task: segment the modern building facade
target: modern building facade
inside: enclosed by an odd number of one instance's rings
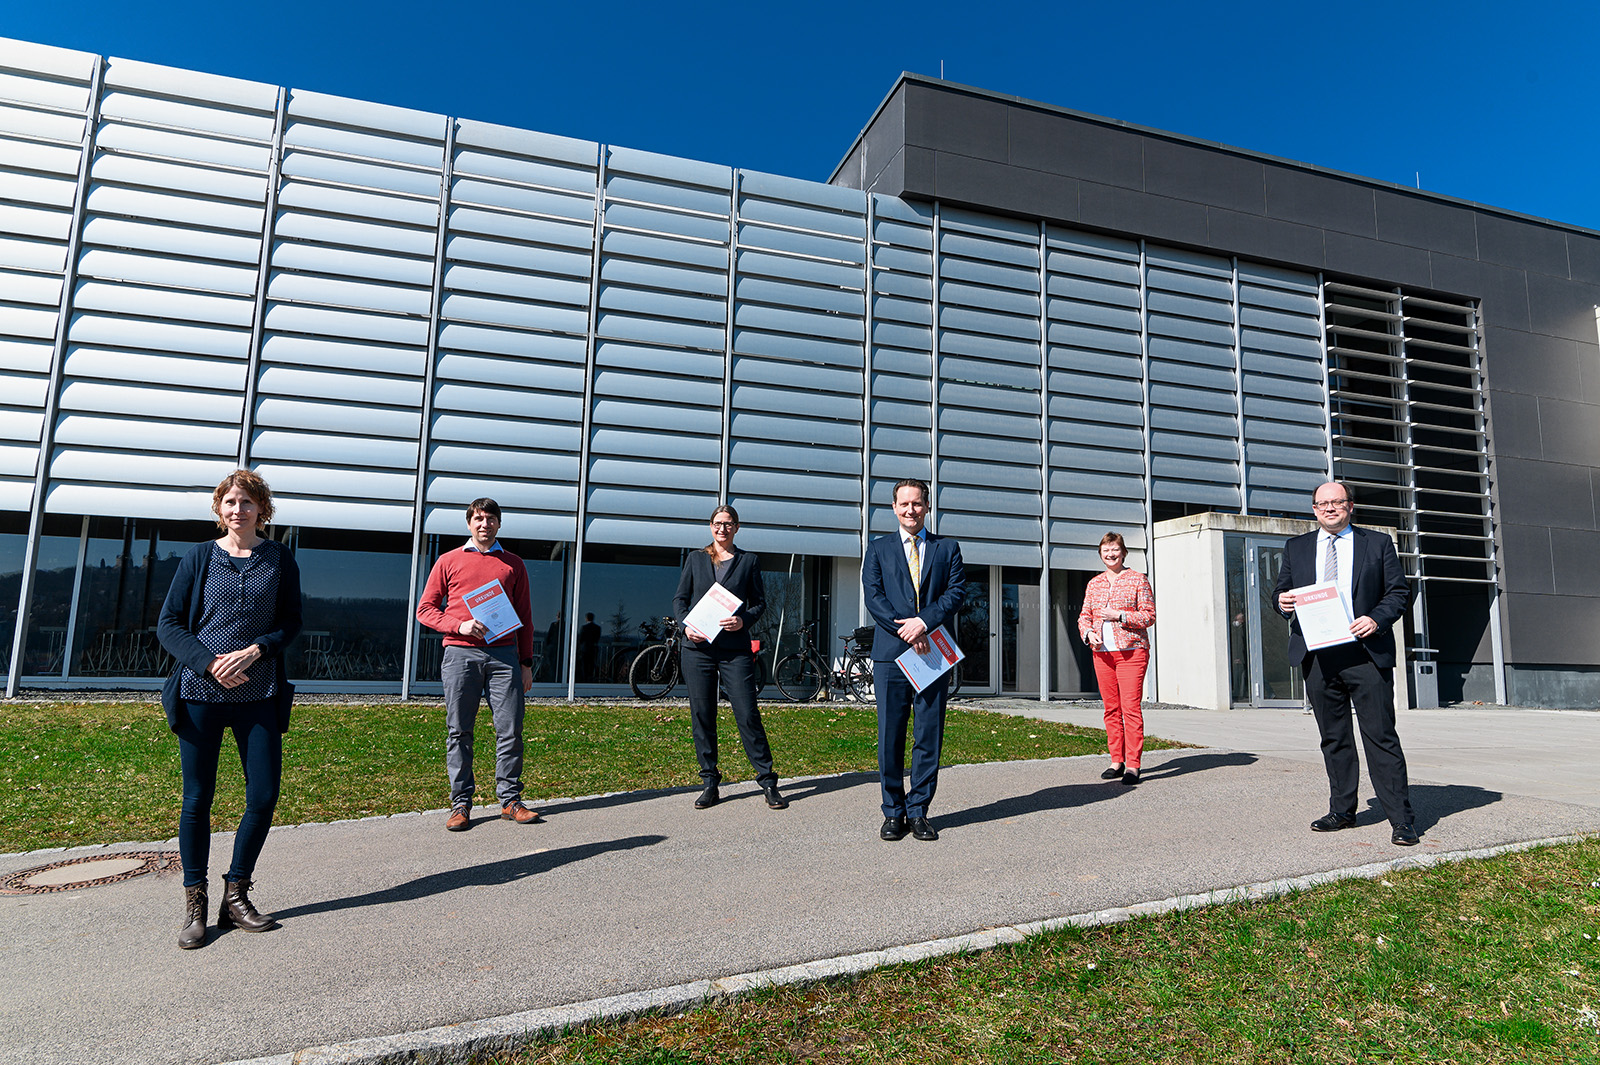
[[[438,646],[410,614],[432,558],[464,537],[463,504],[486,493],[505,506],[504,536],[529,564],[543,690],[579,694],[612,691],[646,620],[667,613],[683,552],[703,545],[711,507],[726,497],[742,513],[741,545],[761,552],[773,608],[760,635],[770,651],[795,647],[800,625],[820,621],[826,643],[858,623],[862,544],[892,527],[888,486],[908,475],[934,483],[936,528],[962,539],[973,592],[961,625],[967,690],[1079,695],[1094,687],[1073,623],[1104,530],[1121,530],[1162,596],[1197,594],[1151,550],[1156,524],[1206,512],[1304,518],[1311,488],[1331,474],[1354,481],[1364,517],[1395,528],[1420,597],[1408,627],[1413,659],[1436,670],[1439,696],[1570,706],[1600,701],[1596,506],[1600,414],[1600,234],[907,74],[825,184],[18,42],[0,42],[0,637],[9,693],[21,686],[152,686],[166,667],[150,630],[176,558],[207,533],[210,487],[237,464],[259,468],[279,497],[277,536],[294,544],[305,579],[307,628],[290,668],[311,689],[403,694],[437,685]],[[1239,648],[1236,703],[1297,699],[1256,588],[1274,567],[1274,543],[1239,535],[1217,613]]]

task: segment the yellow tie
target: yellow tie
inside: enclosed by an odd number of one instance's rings
[[[916,607],[920,610],[920,564],[919,537],[913,536],[910,541],[910,571],[916,597]]]

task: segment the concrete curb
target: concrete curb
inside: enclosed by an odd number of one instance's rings
[[[983,951],[1067,927],[1093,927],[1232,902],[1265,900],[1348,879],[1372,879],[1393,871],[1424,868],[1583,840],[1585,835],[1569,835],[1463,851],[1400,857],[1392,860],[1010,926],[1006,926],[904,946],[825,959],[792,966],[670,986],[417,1031],[308,1048],[285,1054],[234,1061],[227,1065],[452,1065],[486,1054],[514,1052],[534,1040],[594,1021],[627,1020],[648,1014],[682,1012],[712,1000],[731,997],[762,988],[804,984],[957,953]]]

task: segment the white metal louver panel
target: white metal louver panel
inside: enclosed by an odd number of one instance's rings
[[[1328,474],[1328,448],[1319,282],[1315,276],[1241,261],[1238,265],[1239,323],[1246,504],[1249,513],[1303,516],[1312,493]]]
[[[721,494],[732,196],[730,168],[612,147],[607,148],[605,201],[594,329],[595,341],[585,538],[593,542],[689,546],[704,543],[706,519]]]
[[[1158,502],[1186,504],[1230,511],[1240,510],[1239,407],[1232,263],[1227,260],[1174,249],[1148,247],[1146,253],[1148,384],[1152,500]]]
[[[1401,293],[1405,364],[1419,570],[1424,580],[1493,585],[1496,577],[1484,403],[1485,383],[1480,359],[1478,310],[1474,304]]]
[[[598,145],[462,120],[457,124],[427,466],[425,531],[459,534],[465,503],[486,494],[496,497],[517,537],[569,541],[576,538],[591,265],[597,185]]]
[[[1051,568],[1092,569],[1099,565],[1098,542],[1107,530],[1121,532],[1131,553],[1146,550],[1145,467],[1144,444],[1145,416],[1141,328],[1140,251],[1136,242],[1051,227],[1047,235],[1047,308],[1049,536]]]
[[[0,510],[27,512],[32,505],[69,247],[70,231],[90,101],[95,56],[7,40],[0,42],[0,144]]]
[[[1038,226],[945,208],[940,213],[938,280],[938,409],[937,530],[961,539],[964,557],[973,563],[1039,566],[1042,534],[1042,386],[1040,364],[1040,251]]]
[[[69,323],[46,509],[74,513],[114,512],[150,517],[191,519],[207,510],[209,490],[237,461],[255,312],[255,294],[279,90],[271,86],[112,58],[106,65]],[[149,487],[144,494],[129,489],[138,482]]]
[[[443,116],[294,90],[289,94],[284,125],[277,214],[268,270],[260,363],[249,456],[283,498],[284,521],[327,525],[350,519],[353,499],[372,511],[371,527],[386,531],[410,531],[420,447],[446,132]]]
[[[876,195],[872,196],[873,230],[871,236],[872,280],[868,495],[869,499],[868,530],[872,536],[894,531],[896,523],[892,510],[892,486],[905,477],[932,483],[933,210],[927,206]]]
[[[749,546],[849,557],[859,550],[865,326],[865,196],[857,191],[743,171],[738,176],[738,251],[735,265],[728,497],[739,508]]]

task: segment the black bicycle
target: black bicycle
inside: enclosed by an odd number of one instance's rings
[[[801,649],[777,662],[774,678],[780,691],[790,701],[807,702],[817,700],[825,691],[831,696],[834,691],[857,701],[873,701],[873,675],[870,654],[873,626],[863,626],[840,638],[846,644],[843,662],[838,670],[832,670],[822,657],[815,640],[817,622],[813,621],[801,627]]]
[[[677,621],[671,617],[662,617],[662,626],[658,628],[653,620],[647,620],[640,625],[646,644],[635,656],[628,670],[628,682],[636,697],[647,702],[668,696],[680,679],[679,647],[681,635]],[[751,641],[752,650],[756,652],[754,666],[755,689],[758,696],[767,683],[767,669],[763,658],[759,653],[761,641]]]
[[[676,686],[680,677],[680,667],[678,651],[680,636],[677,621],[671,617],[663,617],[663,629],[658,629],[654,621],[648,619],[640,624],[646,644],[633,659],[628,671],[628,681],[635,696],[647,701],[663,698]]]

